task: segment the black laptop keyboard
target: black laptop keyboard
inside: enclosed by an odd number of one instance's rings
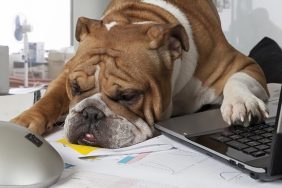
[[[241,151],[247,154],[251,155],[255,157],[259,157],[267,155],[270,153],[271,149],[272,140],[274,133],[275,128],[274,127],[274,123],[265,124],[263,123],[264,124],[259,124],[250,126],[248,127],[236,126],[236,125],[231,127],[227,130],[219,134],[212,135],[211,138],[216,140],[229,146],[233,148]]]

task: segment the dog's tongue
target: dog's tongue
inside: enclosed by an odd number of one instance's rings
[[[96,139],[95,138],[93,134],[87,133],[86,132],[84,139],[89,140],[87,141],[95,142]]]

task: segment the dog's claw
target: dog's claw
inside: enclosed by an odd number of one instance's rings
[[[251,122],[252,118],[251,112],[250,114],[249,112],[248,117],[249,122]]]
[[[267,112],[264,113],[265,118],[269,118],[269,113]]]
[[[243,124],[244,120],[244,116],[241,114],[240,118],[241,116],[241,121]]]

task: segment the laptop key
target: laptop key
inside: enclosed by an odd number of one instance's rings
[[[264,137],[260,136],[257,135],[255,136],[250,137],[250,139],[255,140],[259,140],[263,138]]]
[[[255,141],[250,141],[252,142],[248,142],[247,145],[251,146],[255,146],[260,145],[260,143]]]
[[[255,131],[254,132],[254,133],[259,135],[265,133],[265,131],[263,130],[257,130]]]
[[[239,134],[244,137],[248,137],[247,138],[255,135],[255,134],[248,132],[243,133]]]
[[[263,124],[262,123],[262,127],[265,128],[269,127],[269,125]]]
[[[268,122],[267,125],[270,126],[275,126],[275,122]]]
[[[234,140],[240,139],[243,138],[239,135],[233,135],[231,136],[228,137]]]
[[[266,138],[269,138],[273,136],[273,134],[271,133],[265,133],[260,136],[262,136]]]
[[[247,127],[246,129],[251,132],[255,130],[258,130],[258,127],[254,126],[249,126],[251,127]]]
[[[263,129],[268,132],[273,132],[274,130],[274,128],[272,127],[267,128]]]
[[[236,149],[240,150],[244,149],[248,147],[248,145],[238,142],[233,140],[233,141],[226,142],[226,144]]]
[[[254,147],[258,148],[256,149],[263,150],[268,149],[270,147],[267,145],[258,145]]]
[[[258,151],[259,150],[253,147],[248,147],[250,148],[243,149],[243,152],[249,154],[253,153],[254,152]]]
[[[264,138],[257,141],[261,142],[259,143],[266,144],[271,142],[273,141],[267,138]]]
[[[252,153],[251,154],[255,157],[260,157],[265,155],[266,153],[262,151],[257,151]]]
[[[270,154],[271,150],[270,148],[265,150],[264,151],[268,154]]]
[[[234,133],[225,131],[220,134],[223,136],[228,137],[234,135]]]
[[[266,128],[264,124],[260,125],[257,126],[258,129],[262,129]]]
[[[242,143],[245,143],[253,141],[248,138],[243,138],[236,140]]]
[[[272,146],[272,142],[265,144],[268,145],[270,148]]]
[[[243,130],[237,129],[235,129],[231,131],[235,134],[238,134],[243,133]]]
[[[218,135],[214,135],[212,136],[211,137],[211,138],[220,142],[224,143],[233,140],[224,136]]]

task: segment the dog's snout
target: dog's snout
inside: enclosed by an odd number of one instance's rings
[[[82,114],[85,120],[90,123],[92,122],[96,122],[104,118],[105,116],[105,115],[102,111],[97,108],[93,106],[88,106],[90,107],[86,107],[83,111]]]

